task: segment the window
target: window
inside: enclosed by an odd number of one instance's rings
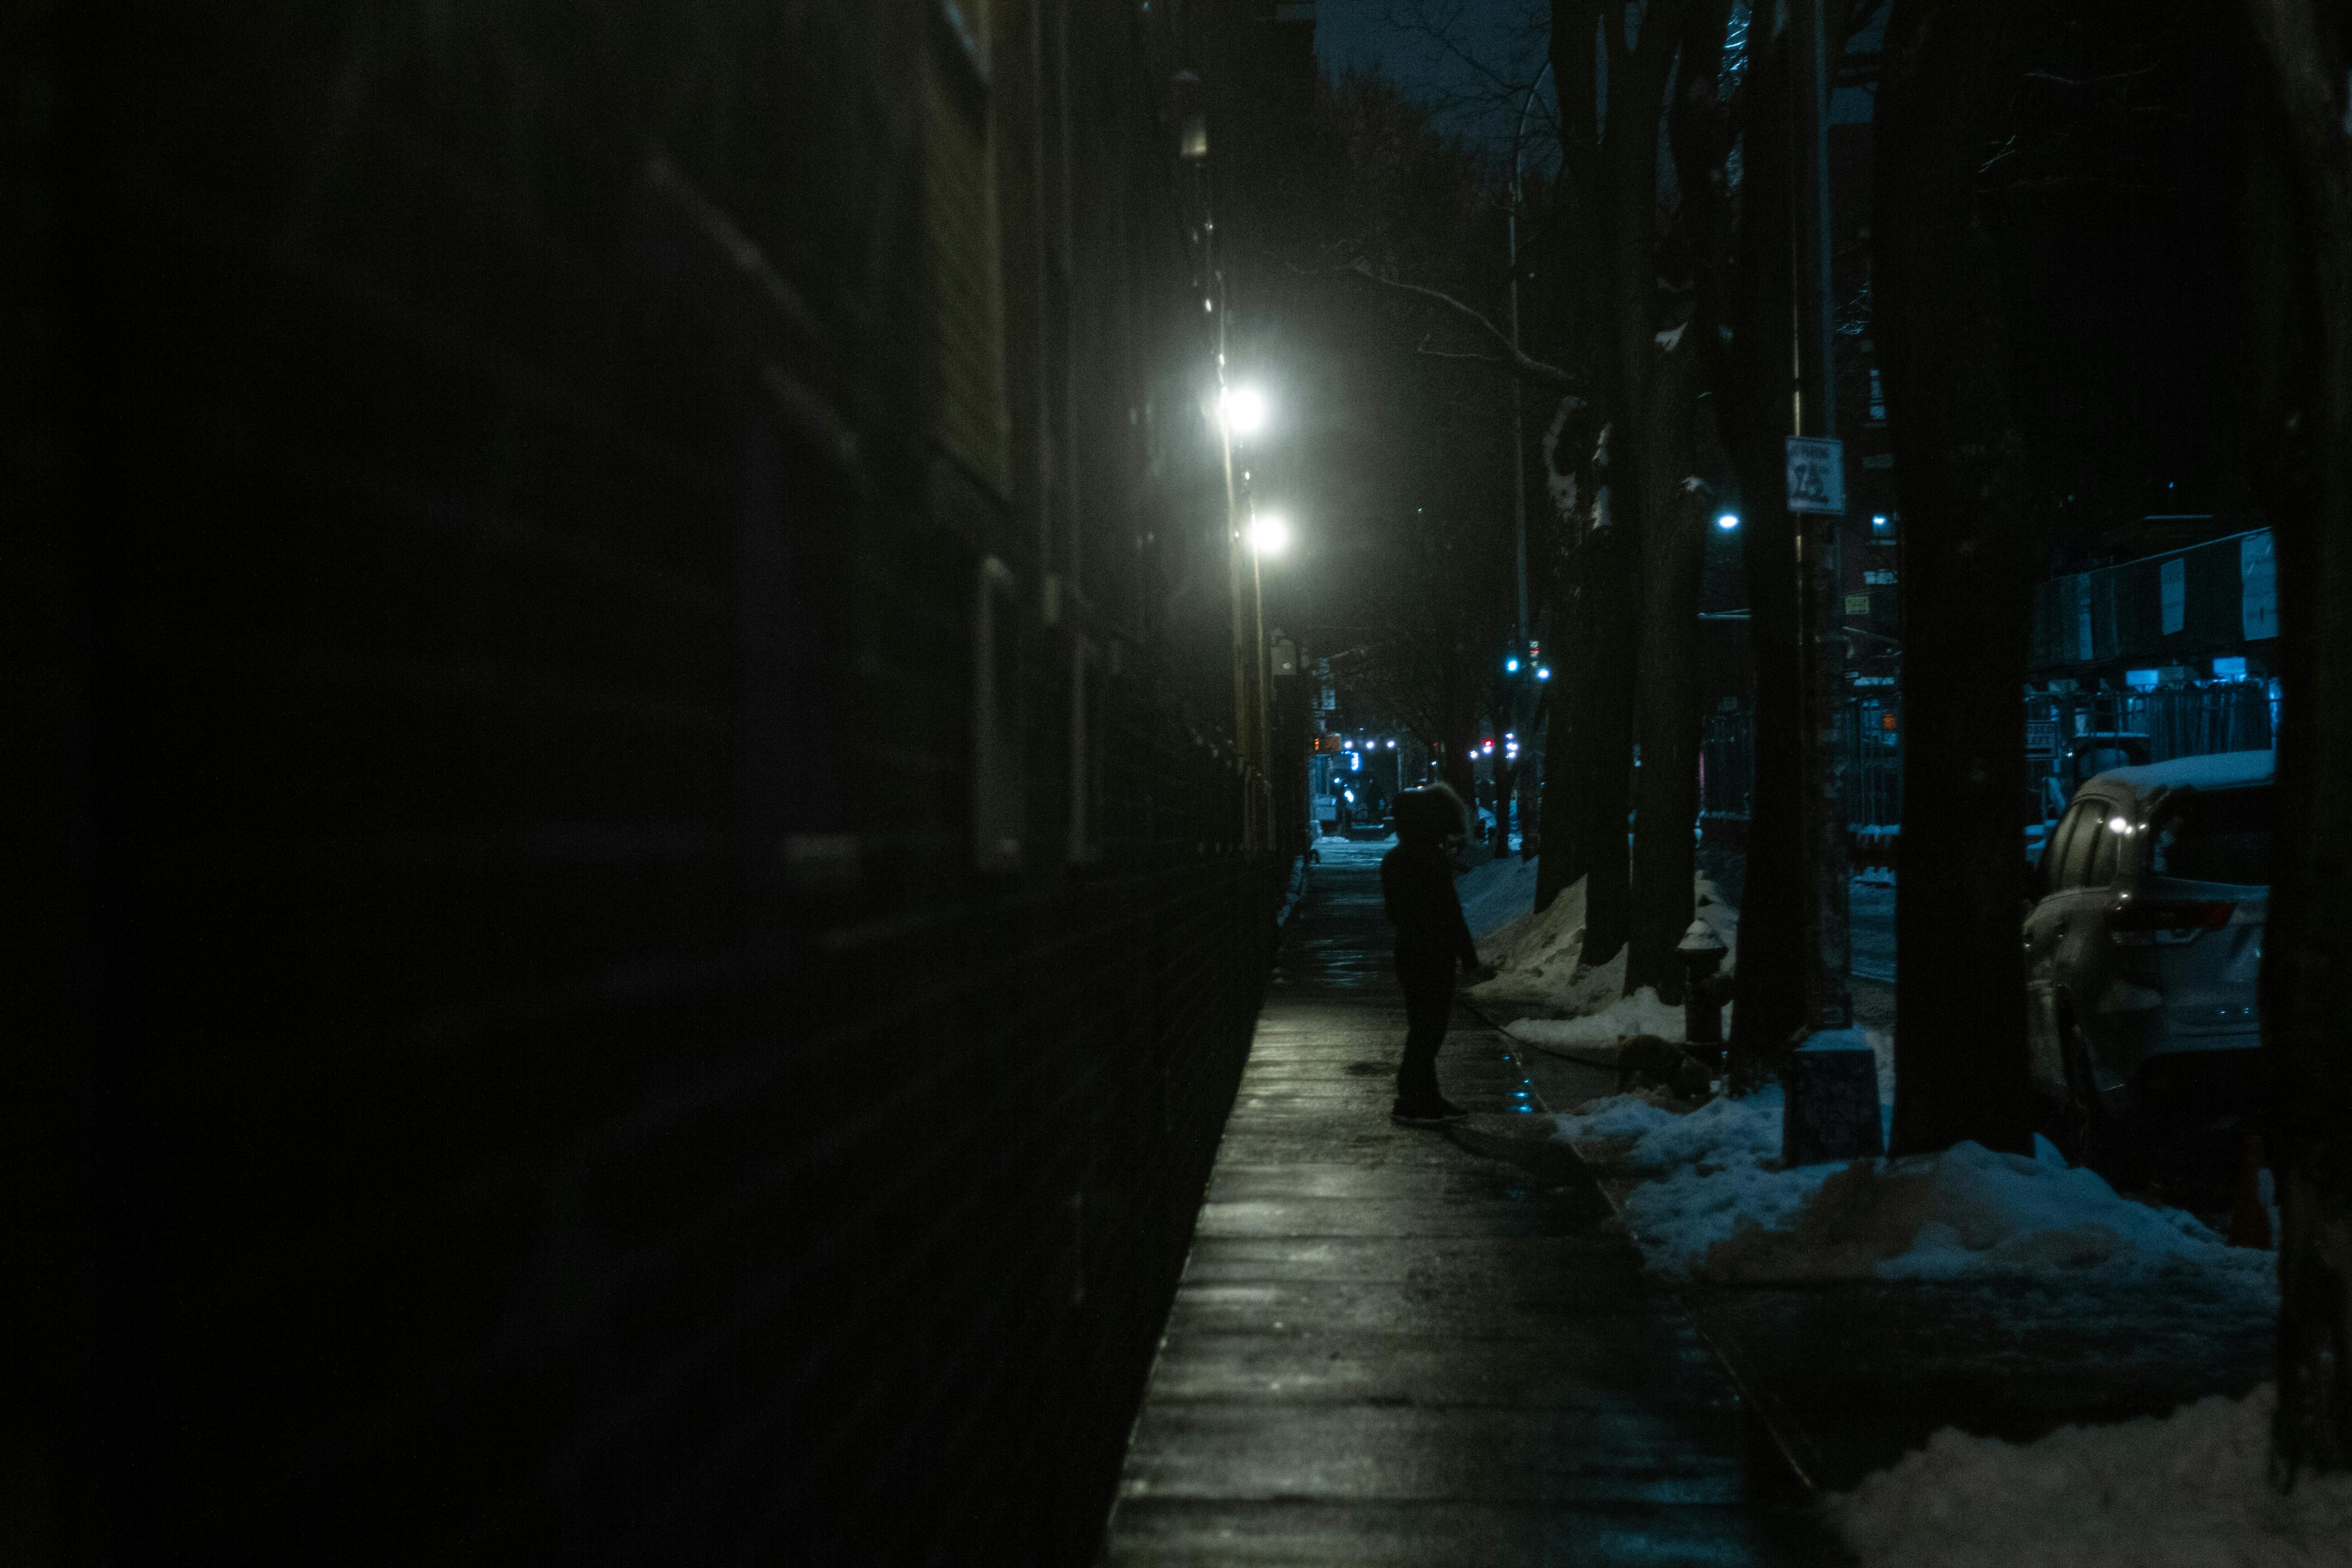
[[[1025,799],[1020,710],[1019,644],[1014,577],[1003,562],[992,556],[981,563],[978,577],[973,653],[974,685],[972,795],[975,862],[983,870],[1018,870],[1022,861]]]
[[[939,12],[953,47],[933,50],[925,82],[922,126],[927,247],[934,300],[938,382],[940,400],[936,434],[941,446],[999,491],[1005,488],[1010,461],[1004,363],[1003,282],[998,195],[985,89],[990,18],[985,5],[966,1],[942,5]]]
[[[2082,887],[2087,879],[2096,838],[2103,831],[2101,802],[2085,801],[2075,804],[2061,831],[2061,839],[2057,852],[2061,857],[2052,886],[2053,890]]]
[[[2189,792],[2176,797],[2156,822],[2149,868],[2158,876],[2249,886],[2267,886],[2272,877],[2273,847],[2272,787],[2266,786]]]
[[[2047,835],[2040,867],[2044,892],[2055,892],[2063,886],[2063,869],[2074,835],[2081,819],[2080,812],[2069,811],[2052,826]]]
[[[1099,652],[1090,640],[1081,637],[1073,640],[1069,724],[1069,805],[1066,858],[1073,865],[1093,864],[1101,858],[1101,845],[1104,759],[1103,709],[1104,682]]]
[[[2129,823],[2119,815],[2102,822],[2095,819],[2086,826],[2093,836],[2094,847],[2085,885],[2095,888],[2105,888],[2115,880],[2118,866],[2120,848],[2125,840]]]

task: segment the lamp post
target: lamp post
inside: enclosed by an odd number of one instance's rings
[[[1263,586],[1263,563],[1265,557],[1281,553],[1288,542],[1286,521],[1276,512],[1256,513],[1254,509],[1247,539],[1250,552],[1253,592],[1256,620],[1257,669],[1257,742],[1260,769],[1265,779],[1268,818],[1265,825],[1265,849],[1276,849],[1277,825],[1272,816],[1273,763],[1271,710],[1270,645],[1265,627]]]
[[[1244,519],[1244,503],[1234,479],[1234,453],[1236,435],[1245,437],[1263,427],[1266,415],[1265,398],[1255,387],[1223,384],[1221,367],[1218,414],[1229,518],[1229,562],[1234,587],[1234,661],[1236,709],[1236,742],[1243,749],[1245,772],[1254,775],[1247,807],[1247,842],[1253,850],[1272,850],[1270,689],[1260,560],[1287,536],[1278,517]],[[1245,618],[1242,603],[1240,574],[1244,553],[1247,557],[1249,608]],[[1219,342],[1225,342],[1221,321]]]

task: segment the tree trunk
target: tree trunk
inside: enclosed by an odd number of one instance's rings
[[[1471,710],[1457,710],[1443,723],[1440,776],[1461,798],[1469,815],[1465,827],[1474,832],[1476,825],[1475,768],[1468,754],[1475,738],[1476,721]]]
[[[1534,908],[1540,911],[1588,870],[1591,836],[1587,827],[1590,809],[1584,758],[1594,741],[1589,730],[1591,710],[1586,689],[1592,678],[1586,563],[1580,543],[1569,561],[1560,592],[1559,622],[1567,638],[1552,651],[1556,662],[1543,764],[1543,816],[1550,827],[1540,848]],[[1564,526],[1580,527],[1580,519],[1563,518]]]
[[[2019,942],[2024,765],[2021,710],[2038,536],[2029,507],[2023,439],[2011,397],[1997,258],[1976,202],[1977,176],[1995,124],[2021,81],[2025,19],[2013,5],[1983,0],[1896,0],[1889,26],[1877,123],[1875,336],[1882,353],[1904,532],[1905,844],[1897,913],[1897,1098],[1893,1142],[1895,1154],[1937,1151],[1965,1139],[2016,1152],[2031,1150],[2023,964]]]
[[[1664,760],[1649,837],[1681,834],[1679,846],[1657,845],[1635,861],[1620,905],[1608,868],[1625,863],[1621,813],[1612,823],[1594,822],[1596,836],[1606,833],[1616,852],[1596,865],[1588,890],[1587,960],[1600,963],[1639,937],[1642,945],[1628,955],[1626,986],[1660,983],[1655,931],[1671,922],[1662,966],[1673,971],[1672,950],[1690,919],[1692,886],[1689,826],[1695,816],[1696,681],[1676,679],[1670,669],[1653,682],[1643,659],[1653,645],[1676,636],[1678,577],[1650,581],[1650,559],[1675,560],[1674,540],[1651,541],[1653,531],[1672,531],[1682,511],[1696,383],[1696,350],[1685,329],[1660,342],[1664,315],[1657,212],[1660,122],[1690,0],[1650,0],[1641,17],[1638,47],[1623,50],[1611,38],[1607,135],[1601,160],[1601,240],[1608,257],[1605,282],[1614,350],[1611,464],[1616,544],[1627,590],[1613,605],[1612,637],[1626,664],[1611,717],[1620,791],[1633,787],[1634,695],[1654,687],[1657,694],[1655,726],[1670,750],[1685,717],[1668,707],[1678,695],[1685,698],[1691,729],[1690,781],[1679,781],[1673,759]],[[1697,584],[1694,575],[1685,604],[1695,624]],[[1662,982],[1679,996],[1678,972]]]
[[[1643,617],[1639,635],[1640,766],[1635,774],[1636,815],[1631,942],[1624,989],[1654,986],[1663,1001],[1678,1004],[1683,998],[1683,972],[1676,950],[1695,913],[1695,841],[1700,713],[1697,621],[1706,527],[1700,498],[1681,481],[1692,469],[1698,354],[1686,334],[1653,372],[1654,437],[1643,448],[1645,504],[1642,552]]]
[[[1756,687],[1752,710],[1752,773],[1730,1055],[1734,1080],[1743,1091],[1769,1079],[1807,1022],[1805,929],[1807,884],[1801,846],[1800,658],[1794,531],[1783,503],[1784,443],[1790,424],[1790,364],[1794,321],[1787,33],[1759,25],[1748,31],[1749,63],[1743,87],[1745,137],[1736,233],[1725,203],[1709,215],[1713,233],[1695,233],[1698,270],[1696,341],[1707,368],[1716,417],[1739,481],[1742,549]],[[1688,118],[1675,149],[1686,201],[1704,169],[1719,163],[1723,153],[1707,140],[1732,132],[1727,120],[1709,123],[1704,106],[1685,101]]]
[[[1807,1018],[1804,941],[1807,885],[1801,848],[1801,658],[1794,527],[1784,504],[1784,440],[1789,426],[1788,362],[1793,322],[1787,145],[1781,135],[1749,135],[1746,149],[1742,226],[1732,308],[1735,323],[1728,388],[1717,405],[1733,427],[1727,432],[1741,482],[1741,532],[1755,688],[1751,715],[1751,787],[1730,1052],[1735,1080],[1744,1089],[1777,1073]],[[1780,126],[1785,117],[1786,64],[1784,49],[1768,42],[1752,61],[1748,85],[1750,126]]]
[[[1579,592],[1563,624],[1564,639],[1577,656],[1555,667],[1570,684],[1570,700],[1558,714],[1547,768],[1558,798],[1546,804],[1559,839],[1574,837],[1570,858],[1589,878],[1585,959],[1603,963],[1627,943],[1633,930],[1633,900],[1625,838],[1633,731],[1636,618],[1646,470],[1640,448],[1657,437],[1661,405],[1651,397],[1659,352],[1656,217],[1659,116],[1685,15],[1693,0],[1652,0],[1640,18],[1638,41],[1628,47],[1622,10],[1588,0],[1553,0],[1550,49],[1560,115],[1562,190],[1572,219],[1587,237],[1581,263],[1554,269],[1570,294],[1566,316],[1591,356],[1597,417],[1607,425],[1609,449],[1594,526],[1578,551]],[[1569,883],[1565,866],[1539,869],[1539,900]],[[1605,137],[1595,125],[1595,108],[1602,100],[1596,36],[1607,58]],[[1688,388],[1671,417],[1687,417]]]
[[[1696,625],[1707,523],[1696,475],[1705,413],[1697,398],[1705,360],[1702,335],[1712,324],[1702,310],[1696,317],[1677,311],[1671,329],[1631,347],[1643,362],[1636,412],[1644,431],[1637,448],[1643,490],[1640,765],[1637,774],[1633,923],[1625,989],[1654,986],[1665,1002],[1683,1000],[1683,967],[1676,951],[1694,915],[1701,687]],[[1722,121],[1715,92],[1729,7],[1726,0],[1654,7],[1643,26],[1676,26],[1680,62],[1667,122],[1681,195],[1663,258],[1654,258],[1646,275],[1620,282],[1625,307],[1639,289],[1652,308],[1647,325],[1659,325],[1657,277],[1676,258],[1689,258],[1696,288],[1720,240]],[[1654,153],[1641,177],[1654,194],[1656,161]]]
[[[1517,771],[1508,755],[1509,742],[1507,738],[1511,732],[1508,705],[1491,710],[1489,720],[1496,746],[1490,763],[1496,824],[1495,852],[1499,856],[1509,847],[1511,821],[1510,795]]]
[[[2290,1479],[2299,1468],[2352,1469],[2352,999],[2342,981],[2352,965],[2352,933],[2339,908],[2352,868],[2352,135],[2347,135],[2342,7],[2324,22],[2310,0],[2248,0],[2255,33],[2271,68],[2278,111],[2256,121],[2249,190],[2257,371],[2256,471],[2276,525],[2284,712],[2278,744],[2277,845],[2262,979],[2263,1024],[2272,1089],[2267,1134],[2282,1213],[2275,1469]]]
[[[1583,547],[1589,576],[1586,601],[1589,638],[1579,684],[1580,730],[1587,739],[1575,746],[1570,763],[1579,776],[1570,800],[1580,809],[1575,828],[1583,839],[1578,855],[1587,881],[1586,936],[1581,951],[1585,963],[1604,963],[1627,943],[1631,928],[1631,890],[1627,835],[1633,719],[1633,549],[1622,522],[1594,529]]]
[[[1517,795],[1520,832],[1520,858],[1524,861],[1536,859],[1541,851],[1540,823],[1536,770],[1524,767],[1519,772]],[[1538,754],[1536,737],[1531,734],[1525,744],[1523,754],[1532,756]]]

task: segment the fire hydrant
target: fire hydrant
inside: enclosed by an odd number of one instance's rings
[[[1694,919],[1676,950],[1685,966],[1685,1043],[1692,1047],[1720,1047],[1723,1043],[1722,1009],[1730,997],[1730,980],[1718,973],[1727,952],[1726,945],[1705,919]]]

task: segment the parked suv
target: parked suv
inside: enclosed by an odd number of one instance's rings
[[[2024,923],[2031,1047],[2035,1082],[2053,1112],[2050,1126],[2063,1148],[2121,1178],[2205,1190],[2224,1179],[2260,1097],[2258,981],[2273,854],[2273,752],[2261,751],[2189,758],[2103,772],[2084,783],[2041,857],[2040,895]]]

